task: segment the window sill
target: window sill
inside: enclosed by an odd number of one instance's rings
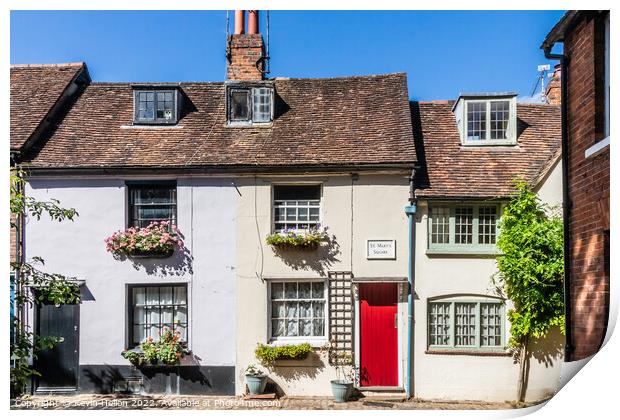
[[[480,350],[464,350],[444,349],[446,350],[438,349],[430,349],[425,351],[425,354],[434,355],[449,355],[472,356],[495,357],[509,357],[512,355],[510,353],[503,350],[498,350],[494,351],[492,350],[488,351]]]
[[[444,249],[438,248],[433,249],[427,249],[426,255],[431,256],[473,256],[494,257],[501,254],[499,250],[495,248],[493,249],[462,249],[448,248]]]
[[[518,146],[517,142],[513,140],[466,140],[461,142],[461,146],[466,147],[475,147],[496,146]]]
[[[148,130],[169,129],[183,129],[183,126],[176,123],[137,123],[129,125],[121,125],[120,128],[123,129],[144,129]]]
[[[309,339],[273,339],[268,342],[268,345],[273,346],[293,345],[297,345],[307,343],[314,349],[320,348],[325,346],[329,344],[329,340],[321,338],[313,338]]]
[[[252,122],[234,122],[228,121],[225,125],[226,127],[231,128],[270,128],[273,126],[273,122],[256,123]]]

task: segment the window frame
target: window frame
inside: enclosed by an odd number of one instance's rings
[[[507,322],[507,318],[506,301],[499,297],[463,294],[465,295],[455,295],[448,297],[440,297],[430,298],[427,300],[426,317],[426,324],[427,330],[426,339],[427,351],[444,351],[470,353],[472,352],[487,353],[496,353],[500,354],[506,352],[507,334],[508,329]],[[456,308],[457,304],[475,304],[475,345],[456,345]],[[431,344],[431,313],[433,304],[450,304],[450,318],[449,341],[449,345],[443,345]],[[482,338],[482,304],[495,304],[500,306],[500,345],[490,346],[484,346],[481,344]]]
[[[175,87],[139,87],[135,86],[133,90],[133,99],[134,103],[133,110],[133,125],[174,125],[178,124],[179,114],[179,106],[178,89]],[[157,118],[157,93],[172,93],[173,100],[172,119],[169,120],[164,118]],[[140,93],[153,93],[154,95],[153,103],[154,115],[153,119],[142,119],[138,117],[139,109],[139,104],[140,102],[138,98]]]
[[[126,289],[126,308],[127,320],[126,325],[127,331],[126,336],[127,348],[132,349],[138,349],[141,343],[134,343],[134,315],[133,290],[137,288],[142,288],[157,287],[160,289],[163,287],[173,287],[173,301],[172,306],[174,306],[174,287],[184,287],[186,300],[184,305],[186,309],[186,320],[185,324],[186,334],[186,340],[180,342],[185,345],[189,345],[190,339],[190,308],[189,285],[185,282],[180,283],[139,283],[127,284]],[[159,306],[161,306],[161,290],[160,293],[160,301]],[[173,313],[173,326],[174,324],[174,311]],[[159,324],[164,324],[160,322]]]
[[[267,280],[267,292],[266,296],[267,300],[267,342],[272,345],[296,344],[307,343],[314,347],[319,347],[323,346],[329,342],[329,288],[329,282],[324,278],[318,278],[314,279],[306,278],[271,278]],[[323,296],[324,302],[324,336],[294,336],[290,337],[286,336],[274,337],[272,329],[272,284],[275,283],[315,283],[322,282],[324,286],[323,290],[325,295]]]
[[[428,204],[427,221],[427,254],[486,254],[493,255],[498,253],[497,240],[500,233],[499,226],[499,221],[504,207],[504,203],[498,202],[432,202]],[[456,207],[472,207],[473,211],[472,220],[472,243],[456,243]],[[495,243],[491,244],[479,243],[480,225],[480,207],[493,207],[497,208],[495,226]],[[432,233],[433,219],[432,212],[433,208],[449,208],[448,239],[448,243],[432,243]]]
[[[237,127],[252,126],[270,126],[273,124],[275,103],[274,104],[275,92],[275,87],[270,84],[230,84],[226,86],[226,102],[227,124],[229,126]],[[262,89],[270,89],[270,112],[268,121],[254,121],[254,96],[256,91]],[[248,119],[232,119],[232,94],[235,92],[248,92]]]
[[[461,117],[463,122],[462,129],[461,143],[465,146],[482,146],[505,145],[516,145],[517,141],[517,137],[516,96],[512,97],[475,97],[463,99],[462,113]],[[485,115],[486,121],[485,133],[486,138],[482,140],[478,140],[468,139],[468,105],[475,103],[484,103],[486,107]],[[508,126],[506,130],[506,139],[491,139],[491,104],[495,102],[509,102],[509,109]]]
[[[323,184],[318,182],[296,183],[290,183],[285,182],[281,183],[271,183],[271,233],[278,233],[282,231],[277,229],[276,228],[276,222],[275,188],[278,187],[288,187],[311,186],[315,186],[319,188],[319,218],[315,225],[322,226],[323,224]],[[299,231],[303,231],[305,229],[294,229]],[[300,223],[294,222],[298,224]]]
[[[178,189],[176,180],[154,180],[152,181],[125,181],[126,193],[126,204],[127,202],[125,217],[126,215],[126,228],[133,227],[139,228],[137,227],[133,215],[133,211],[135,204],[132,203],[132,191],[136,189],[166,189],[166,188],[175,190],[175,202],[167,205],[174,205],[174,213],[172,219],[160,219],[170,221],[171,224],[178,225]]]

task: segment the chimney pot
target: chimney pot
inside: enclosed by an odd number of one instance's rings
[[[257,10],[251,10],[249,11],[248,20],[248,34],[258,34],[259,32],[259,11]]]
[[[234,33],[237,34],[244,34],[245,32],[245,11],[243,10],[236,10],[235,12]]]

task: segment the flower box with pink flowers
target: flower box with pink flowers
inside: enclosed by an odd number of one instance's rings
[[[117,256],[128,256],[136,258],[166,258],[173,254],[176,247],[180,248],[184,246],[176,226],[167,221],[151,222],[148,226],[142,228],[130,227],[123,231],[118,231],[114,233],[109,237],[105,239],[106,246],[106,250]]]

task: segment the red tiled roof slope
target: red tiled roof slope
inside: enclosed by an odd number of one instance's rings
[[[10,146],[11,150],[19,150],[33,133],[77,74],[85,67],[84,63],[67,63],[60,64],[12,65],[10,69]]]
[[[512,180],[522,178],[531,184],[540,178],[541,173],[550,167],[549,161],[558,153],[561,143],[561,115],[559,106],[517,103],[518,146],[509,147],[503,146],[472,147],[461,146],[458,129],[451,108],[452,104],[430,103],[412,103],[412,119],[420,163],[426,164],[426,172],[422,170],[417,181],[425,186],[417,190],[417,195],[422,198],[491,198],[508,196],[514,191]],[[417,146],[423,142],[424,150]]]
[[[181,83],[180,87],[189,104],[178,125],[170,127],[132,127],[133,100],[131,84],[94,83],[88,86],[53,134],[27,157],[29,166],[41,168],[99,168],[213,166],[254,165],[258,166],[383,164],[390,163],[412,163],[416,160],[407,93],[406,74],[321,79],[291,79],[275,80],[276,98],[275,118],[271,127],[235,128],[226,126],[224,83]]]

